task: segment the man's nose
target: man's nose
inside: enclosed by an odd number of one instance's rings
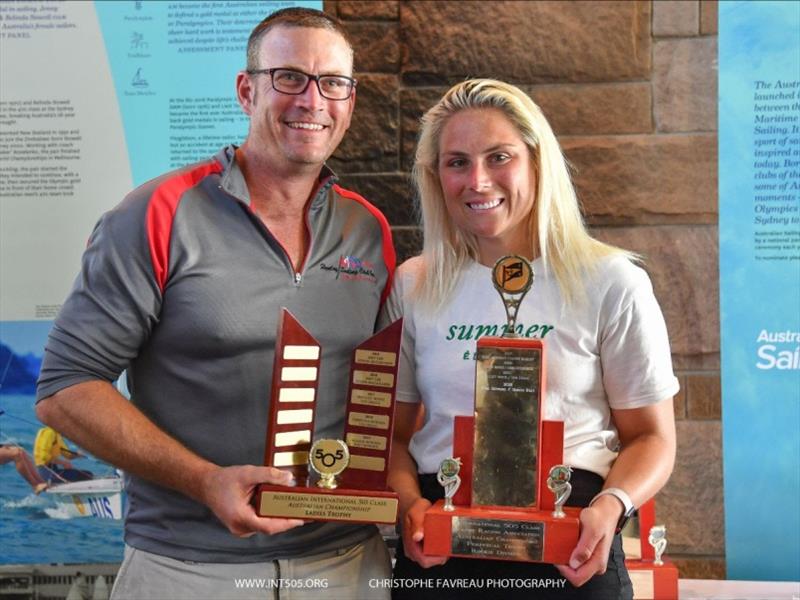
[[[303,106],[312,111],[316,111],[321,110],[326,100],[320,93],[318,80],[312,80],[309,81],[305,91],[299,96],[300,101]]]

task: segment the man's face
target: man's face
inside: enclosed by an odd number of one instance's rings
[[[348,100],[330,100],[322,97],[315,81],[310,81],[306,90],[300,95],[288,95],[274,90],[269,74],[243,74],[237,80],[239,98],[244,110],[251,118],[248,145],[270,162],[278,161],[278,166],[296,170],[306,167],[319,167],[335,151],[349,126],[355,102],[355,91]],[[313,75],[337,75],[352,76],[352,56],[346,41],[337,33],[320,28],[290,27],[278,26],[267,33],[261,41],[258,69],[287,68]]]

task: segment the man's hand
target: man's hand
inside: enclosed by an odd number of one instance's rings
[[[428,556],[423,553],[423,543],[424,536],[423,529],[424,515],[426,511],[432,504],[424,498],[420,497],[410,506],[403,519],[402,533],[404,552],[407,558],[414,561],[424,568],[444,564],[448,557],[444,556]]]
[[[602,496],[593,505],[582,510],[580,514],[581,531],[579,540],[571,555],[568,565],[555,565],[560,573],[577,588],[582,585],[595,575],[605,573],[612,543],[617,523],[621,514],[621,505],[618,500],[610,496]]]
[[[242,466],[220,467],[214,466],[201,480],[201,489],[198,496],[214,513],[232,534],[241,537],[249,537],[257,533],[276,534],[304,524],[304,520],[292,519],[258,517],[251,503],[251,498],[257,485],[263,483],[291,486],[295,484],[291,473],[270,467]]]

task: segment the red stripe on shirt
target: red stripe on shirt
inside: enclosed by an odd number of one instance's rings
[[[148,206],[146,216],[146,230],[154,274],[159,288],[163,294],[168,277],[170,240],[174,217],[183,194],[207,176],[222,171],[222,167],[217,161],[212,161],[189,171],[183,172],[168,179],[156,188]]]
[[[337,185],[333,186],[334,191],[343,197],[356,201],[367,209],[376,219],[381,227],[382,235],[382,240],[383,258],[388,274],[386,284],[382,292],[380,301],[382,305],[388,296],[391,290],[394,272],[396,265],[396,255],[392,240],[391,230],[387,220],[381,211],[357,193],[345,189]]]

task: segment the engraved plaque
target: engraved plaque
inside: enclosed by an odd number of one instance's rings
[[[545,531],[543,523],[532,521],[517,521],[462,517],[452,517],[452,554],[520,561],[542,561]]]
[[[395,366],[397,358],[397,353],[393,352],[385,352],[374,350],[368,350],[358,349],[355,353],[355,362],[359,364],[378,365],[393,367]]]
[[[300,493],[289,490],[270,489],[263,491],[259,499],[259,512],[274,514],[282,517],[334,521],[375,522],[380,523],[394,523],[396,519],[398,501],[396,497],[385,497],[379,496],[371,497],[349,494],[322,494]]]
[[[532,507],[536,504],[537,462],[539,409],[540,348],[483,346],[479,345],[477,349],[474,449],[472,483],[472,505],[497,505],[517,507]]]
[[[369,428],[376,428],[386,430],[389,426],[389,417],[385,415],[377,415],[369,413],[351,412],[347,423],[354,426]]]
[[[345,440],[348,446],[354,448],[362,448],[376,450],[385,450],[387,445],[387,437],[374,435],[350,433]]]
[[[394,386],[394,374],[372,371],[355,370],[353,374],[353,383],[359,385],[364,385],[391,388]]]
[[[373,406],[385,408],[389,408],[391,405],[392,398],[391,394],[384,392],[379,392],[371,390],[353,389],[351,396],[351,402],[358,405]]]

